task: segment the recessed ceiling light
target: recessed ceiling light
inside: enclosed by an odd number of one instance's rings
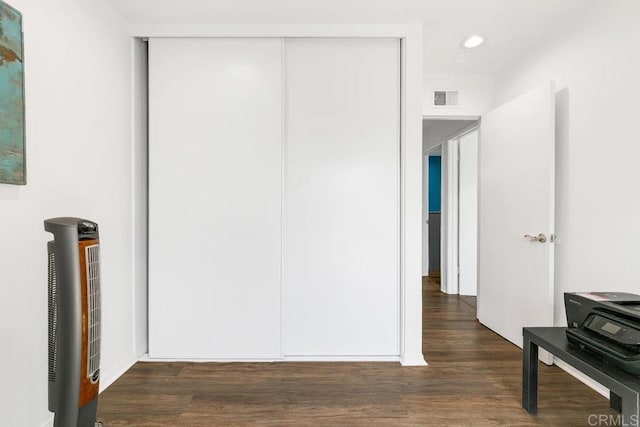
[[[469,48],[474,48],[478,46],[484,42],[484,38],[477,34],[476,34],[469,36],[463,43],[464,47]]]

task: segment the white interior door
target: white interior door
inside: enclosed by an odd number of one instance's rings
[[[149,353],[151,357],[188,358],[280,358],[281,201],[282,93],[282,41],[278,39],[185,39],[151,39],[149,43],[149,118],[150,122],[149,173]]]
[[[441,270],[441,291],[444,293],[457,294],[459,293],[457,268],[458,270],[458,199],[457,194],[459,174],[458,173],[458,159],[459,152],[457,139],[449,139],[444,142],[442,147],[441,170],[442,183],[441,222],[441,237],[440,241],[441,253],[441,257],[439,269]]]
[[[394,39],[286,39],[285,58],[287,82],[286,99],[286,115],[283,309],[283,347],[285,356],[399,356],[399,164],[400,106],[399,41]]]
[[[458,222],[459,230],[458,236],[459,240],[458,249],[459,277],[459,294],[475,296],[477,292],[477,256],[478,248],[477,244],[478,222],[478,130],[474,130],[459,138],[459,166],[458,170],[459,176],[458,206],[459,216]]]
[[[527,326],[553,326],[553,288],[554,246],[550,238],[554,231],[554,84],[546,84],[511,101],[482,116],[479,155],[479,273],[478,318],[480,322],[517,345],[522,346],[522,327]],[[545,235],[546,242],[530,241],[525,234],[536,236],[541,233]]]

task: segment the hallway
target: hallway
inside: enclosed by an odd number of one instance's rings
[[[424,352],[429,367],[403,367],[394,363],[138,363],[99,397],[99,418],[108,426],[203,426],[226,425],[374,425],[477,426],[529,425],[552,426],[586,426],[590,414],[612,414],[607,400],[556,367],[540,366],[539,413],[535,416],[528,415],[521,407],[521,350],[479,324],[475,318],[475,298],[441,294],[438,282],[423,278]]]

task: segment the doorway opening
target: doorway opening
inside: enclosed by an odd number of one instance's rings
[[[432,286],[438,284],[442,293],[460,295],[461,301],[471,305],[475,313],[477,290],[477,239],[478,231],[477,218],[479,117],[450,118],[428,118],[423,119],[423,262],[422,266],[424,281]]]
[[[426,223],[427,227],[427,252],[428,258],[424,270],[427,276],[439,279],[441,274],[441,203],[442,197],[441,193],[442,189],[442,147],[438,146],[427,154],[426,164],[428,179],[428,185],[426,198],[427,204],[427,218]]]
[[[555,178],[556,132],[556,104],[558,96],[553,82],[546,82],[482,114],[481,124],[473,123],[468,127],[435,132],[438,127],[445,127],[448,123],[437,123],[444,117],[423,117],[423,157],[436,145],[442,146],[442,168],[441,283],[433,284],[429,275],[423,281],[423,290],[452,303],[461,304],[466,302],[465,283],[471,283],[476,289],[477,297],[474,311],[477,322],[522,348],[522,328],[528,326],[553,326],[554,320],[555,270],[555,196],[557,184]],[[465,149],[469,140],[478,141],[480,132],[482,141],[477,153],[476,169],[469,172],[465,165]],[[475,213],[465,210],[465,189],[471,189]],[[552,357],[541,352],[540,359],[549,365]],[[481,118],[459,117],[451,120],[476,120]],[[465,262],[465,256],[470,254],[476,263]],[[470,224],[475,226],[470,231],[464,228]],[[470,243],[464,235],[473,237]],[[425,220],[422,227],[429,227]]]

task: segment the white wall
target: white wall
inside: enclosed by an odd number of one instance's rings
[[[492,104],[493,96],[494,78],[490,75],[473,74],[459,75],[425,74],[423,80],[423,116],[479,116],[489,110]],[[433,91],[459,91],[459,105],[455,107],[433,107]]]
[[[23,13],[25,41],[27,165],[28,185],[20,187],[0,184],[0,291],[3,296],[0,314],[0,424],[13,427],[38,426],[50,422],[51,415],[47,410],[47,323],[46,244],[51,235],[43,231],[44,218],[67,215],[85,217],[99,222],[101,235],[103,308],[102,381],[103,388],[134,361],[132,261],[131,66],[131,42],[118,15],[103,0],[11,0],[12,5]]]
[[[633,0],[604,2],[606,8],[591,16],[583,17],[576,27],[567,28],[563,34],[523,59],[497,76],[496,105],[509,99],[545,80],[555,80],[557,90],[557,218],[556,225],[559,238],[556,254],[555,324],[566,324],[563,302],[563,291],[623,291],[639,293],[640,256],[640,167],[640,145],[637,140],[637,119],[640,96],[640,57],[635,54],[640,36],[640,2]]]

